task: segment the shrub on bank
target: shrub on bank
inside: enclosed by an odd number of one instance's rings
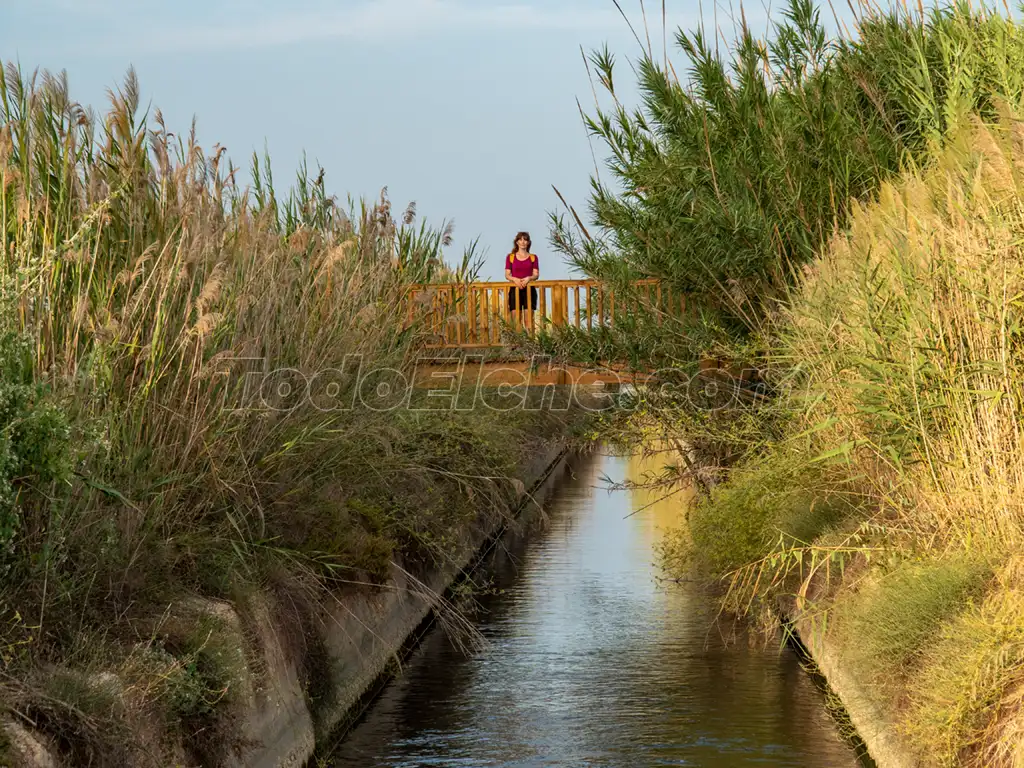
[[[51,396],[47,386],[36,380],[33,370],[31,345],[28,337],[11,328],[6,318],[0,318],[0,573],[6,573],[19,553],[15,551],[18,538],[25,526],[24,511],[40,503],[39,490],[48,486],[57,487],[70,482],[74,466],[71,429],[68,415]]]
[[[854,498],[828,483],[827,477],[785,457],[780,453],[736,470],[728,482],[716,487],[706,499],[699,500],[690,513],[690,526],[695,559],[707,574],[729,573],[778,551],[807,545],[848,518],[855,510]]]
[[[836,598],[835,619],[838,633],[849,640],[845,645],[849,662],[863,672],[863,679],[871,681],[871,689],[883,703],[897,699],[907,684],[909,674],[920,667],[921,656],[933,645],[943,627],[962,612],[971,600],[980,597],[993,573],[991,567],[983,561],[960,557],[940,557],[925,561],[903,560],[890,569],[879,567],[858,586],[854,594],[842,594]]]
[[[934,641],[922,650],[917,674],[908,684],[908,708],[902,726],[917,745],[928,745],[921,750],[941,767],[966,766],[970,768],[1018,764],[1021,758],[1022,726],[1019,716],[1021,671],[1024,664],[1024,595],[1019,588],[1019,560],[1014,560],[997,574],[998,582],[985,599],[971,603],[943,626]]]

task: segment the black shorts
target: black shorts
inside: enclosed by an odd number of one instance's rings
[[[527,305],[528,299],[527,288],[518,288],[512,287],[508,289],[508,308],[511,312],[516,309],[536,309],[538,305],[538,293],[537,288],[531,286],[529,289],[529,306]],[[518,306],[516,303],[517,298],[516,293],[518,290]]]

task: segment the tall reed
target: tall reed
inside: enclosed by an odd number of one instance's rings
[[[486,413],[411,412],[376,394],[375,382],[356,375],[406,376],[425,336],[404,294],[412,282],[471,279],[479,262],[474,242],[454,268],[443,261],[453,228],[417,222],[414,205],[396,217],[385,194],[374,204],[350,202],[346,211],[328,193],[322,168],[312,178],[304,166],[284,197],[275,188],[268,157],[253,156],[247,187],[220,146],[205,152],[195,133],[173,134],[160,112],[140,116],[138,81],[130,72],[101,117],[72,100],[65,75],[25,74],[9,64],[0,78],[0,435],[0,658],[8,680],[21,680],[43,660],[66,664],[122,642],[132,644],[134,621],[191,592],[221,596],[285,570],[327,583],[380,581],[399,560],[412,570],[449,558],[459,532],[479,510],[502,510],[512,491],[501,480],[529,450],[530,419],[504,414],[500,441]],[[0,693],[8,703],[32,698],[21,683]]]
[[[988,5],[943,4],[922,14],[897,5],[887,10],[869,3],[857,4],[858,23],[851,36],[829,37],[813,0],[790,0],[763,40],[752,33],[741,10],[739,36],[720,53],[716,30],[677,31],[674,38],[682,63],[648,49],[634,62],[642,101],[636,110],[618,97],[616,60],[608,49],[592,52],[587,63],[605,98],[583,117],[589,133],[606,156],[604,175],[593,177],[589,222],[553,214],[553,244],[588,275],[627,284],[631,279],[657,277],[687,292],[697,311],[686,329],[642,327],[642,335],[672,334],[679,355],[693,357],[724,345],[741,345],[769,319],[800,266],[811,261],[836,228],[844,227],[851,201],[866,201],[901,168],[923,161],[929,149],[961,115],[972,110],[992,120],[997,100],[1017,103],[1024,92],[1024,40],[1014,22]],[[638,334],[625,333],[620,343],[627,348]]]

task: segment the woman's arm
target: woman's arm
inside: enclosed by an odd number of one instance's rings
[[[538,280],[539,278],[539,261],[534,255],[534,266],[531,275],[524,281],[527,283]]]

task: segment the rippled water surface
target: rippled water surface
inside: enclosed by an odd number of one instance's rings
[[[824,707],[824,698],[789,650],[722,642],[722,628],[712,628],[709,605],[692,587],[657,584],[653,548],[662,527],[675,523],[681,507],[679,499],[663,502],[641,491],[605,491],[604,475],[618,482],[643,470],[638,459],[596,455],[578,463],[547,502],[548,522],[521,543],[513,544],[494,558],[489,570],[500,593],[481,598],[475,622],[489,643],[483,651],[466,654],[436,628],[326,763],[334,767],[491,766],[648,768],[653,766],[858,768],[864,765],[840,738]]]

